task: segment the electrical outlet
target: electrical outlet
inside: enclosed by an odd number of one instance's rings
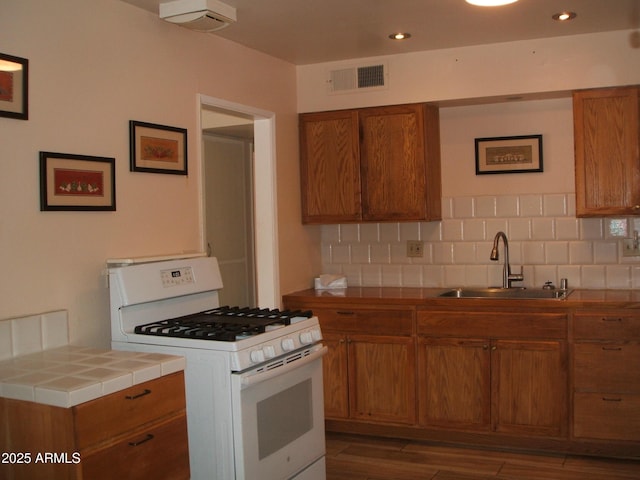
[[[640,256],[640,247],[637,241],[634,241],[634,239],[622,239],[622,255],[626,257],[633,256]]]
[[[423,257],[424,253],[424,245],[422,241],[417,241],[407,240],[407,257]]]

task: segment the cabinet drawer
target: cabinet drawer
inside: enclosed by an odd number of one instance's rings
[[[81,449],[107,439],[124,433],[169,414],[185,409],[185,398],[184,375],[182,371],[170,375],[161,377],[97,399],[80,405],[73,408],[76,426],[77,447]]]
[[[574,318],[573,333],[576,340],[583,339],[622,340],[627,341],[636,340],[640,340],[640,313],[631,313],[627,311],[621,312],[604,310],[599,312],[585,313],[575,313]]]
[[[417,328],[418,334],[431,336],[446,337],[470,337],[485,338],[489,337],[518,338],[563,339],[567,337],[567,315],[563,313],[539,313],[509,312],[438,311],[422,310],[417,312]]]
[[[576,343],[574,347],[574,388],[579,390],[636,393],[640,394],[640,345],[631,343]]]
[[[313,309],[314,314],[318,316],[322,331],[335,332],[346,334],[351,333],[363,333],[375,335],[409,336],[413,334],[413,309],[406,310],[384,309],[379,310],[355,309],[345,306],[345,308],[329,309]]]
[[[189,464],[187,430],[186,418],[185,414],[181,414],[166,422],[161,423],[131,435],[119,442],[82,458],[81,465],[83,472],[83,478],[97,480],[128,479],[133,480],[162,479],[180,480],[189,478]]]
[[[638,441],[640,440],[640,422],[632,420],[640,418],[640,395],[624,395],[593,393],[576,393],[574,397],[574,436],[580,438]]]

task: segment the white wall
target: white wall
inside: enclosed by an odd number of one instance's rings
[[[631,48],[629,41],[630,30],[597,34],[563,37],[421,52],[302,66],[298,67],[298,110],[304,112],[428,101],[444,102],[454,100],[556,92],[583,88],[640,83],[640,49]],[[388,89],[352,94],[327,94],[327,71],[352,65],[371,65],[381,61],[388,62]]]
[[[68,309],[72,342],[105,346],[110,342],[108,296],[103,271],[107,257],[138,256],[201,250],[200,204],[201,184],[196,131],[199,108],[196,94],[203,94],[276,113],[276,145],[278,180],[279,230],[288,232],[282,238],[287,246],[295,242],[300,252],[317,251],[317,231],[300,226],[297,174],[297,128],[294,66],[217,37],[193,32],[164,22],[155,15],[117,0],[17,0],[0,2],[0,52],[29,59],[29,121],[0,118],[0,248],[0,319],[58,309]],[[38,151],[46,151],[112,157],[116,159],[117,212],[39,212]],[[179,176],[129,172],[129,119],[188,128],[189,176]],[[298,264],[282,262],[280,276],[283,291],[303,288],[313,272],[309,262]]]

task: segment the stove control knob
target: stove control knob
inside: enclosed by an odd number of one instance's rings
[[[290,351],[294,349],[295,348],[295,344],[292,338],[286,338],[282,340],[281,344],[284,351]]]
[[[265,355],[263,351],[261,350],[252,350],[250,354],[250,358],[253,363],[259,363],[264,361],[265,359]]]
[[[264,355],[267,359],[271,359],[275,357],[276,355],[276,351],[273,345],[266,345],[263,349]]]
[[[305,345],[307,345],[313,343],[313,338],[311,332],[307,331],[300,333],[300,342]]]
[[[315,342],[322,340],[322,337],[321,330],[317,328],[315,328],[311,330],[311,334]]]

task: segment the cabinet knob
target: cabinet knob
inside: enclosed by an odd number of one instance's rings
[[[497,348],[495,345],[491,347],[492,352],[493,351],[497,350]]]
[[[631,208],[633,208],[633,210],[640,210],[640,205],[635,205]]]

